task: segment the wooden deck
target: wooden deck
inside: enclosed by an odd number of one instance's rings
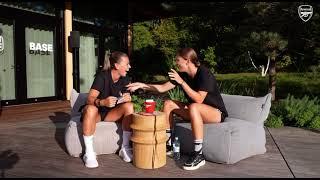
[[[280,177],[284,178],[303,177],[320,177],[320,133],[291,127],[286,127],[278,129],[266,129],[267,141],[267,152],[262,155],[257,155],[243,160],[235,164],[231,165],[212,163],[207,161],[205,166],[195,171],[186,171],[180,168],[186,157],[183,156],[181,161],[177,163],[167,156],[167,163],[164,167],[153,170],[145,170],[136,168],[130,163],[126,163],[119,158],[117,154],[103,155],[98,155],[99,168],[93,169],[89,169],[84,166],[81,159],[72,157],[67,154],[64,144],[64,129],[70,117],[69,112],[70,110],[68,101],[55,101],[55,102],[5,107],[0,118],[0,163],[1,177],[112,177],[183,177],[187,178],[194,177],[270,177]]]

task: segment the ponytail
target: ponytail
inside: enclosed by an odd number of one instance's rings
[[[122,56],[123,57],[127,57],[129,56],[125,53],[119,51],[115,51],[110,54],[108,53],[105,54],[104,65],[103,70],[109,70],[114,67],[114,64],[119,62]]]
[[[109,57],[110,54],[108,53],[105,54],[104,65],[103,70],[107,70],[106,71],[111,69],[111,67]]]

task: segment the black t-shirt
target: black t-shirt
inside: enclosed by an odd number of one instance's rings
[[[128,76],[124,77],[120,77],[120,78],[117,82],[113,82],[111,74],[111,70],[107,70],[109,71],[101,71],[97,73],[91,88],[97,90],[101,93],[98,95],[98,99],[102,99],[106,98],[110,96],[120,97],[120,92],[123,93],[128,92],[126,86],[127,85],[130,83],[130,79]],[[105,107],[99,107],[100,110],[107,111],[113,108]]]
[[[193,90],[198,91],[204,91],[208,92],[203,102],[203,103],[211,106],[218,109],[222,112],[224,117],[228,116],[227,110],[226,109],[222,98],[214,75],[206,67],[202,65],[198,67],[196,74],[193,79],[189,77],[187,73],[180,73],[179,71],[179,74],[182,78]],[[184,92],[185,96],[190,104],[195,102],[189,97],[185,91]],[[177,85],[177,82],[173,84]]]

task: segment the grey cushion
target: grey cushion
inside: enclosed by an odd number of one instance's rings
[[[114,153],[118,151],[122,143],[122,131],[121,124],[113,122],[106,122],[102,121],[96,124],[96,130],[94,134],[93,142],[93,146],[95,151],[97,155],[102,154],[110,154]],[[80,121],[80,116],[76,116],[71,118],[65,130],[65,142],[66,148],[69,154],[74,157],[78,157],[85,152],[85,147],[83,139],[82,128],[82,124]]]
[[[254,97],[248,96],[232,95],[222,94],[222,97],[226,107],[228,113],[228,117],[240,119],[248,121],[253,123],[262,124],[266,120],[271,104],[271,94],[267,94],[266,96],[262,97]]]
[[[85,149],[82,132],[82,123],[80,122],[81,112],[79,110],[81,106],[85,105],[88,93],[79,93],[73,89],[71,93],[70,103],[72,108],[71,113],[71,118],[65,130],[65,144],[68,152],[71,156],[75,157],[79,157],[83,153]],[[114,122],[109,122],[101,121],[96,124],[96,130],[94,134],[93,142],[93,146],[95,151],[97,155],[102,154],[108,154],[115,153],[119,149],[122,142],[122,131],[121,124]]]
[[[232,119],[230,123],[230,118],[227,118],[225,122],[217,124],[205,124],[204,129],[204,133],[203,152],[205,159],[214,162],[221,163],[232,164],[244,159],[253,155],[262,154],[266,152],[265,143],[266,143],[265,134],[263,127],[241,120],[237,119]],[[175,135],[179,137],[181,144],[181,149],[182,153],[189,153],[193,151],[193,138],[190,123],[176,123]],[[229,119],[229,123],[227,120]]]
[[[78,93],[76,90],[72,89],[70,100],[70,104],[72,109],[71,110],[71,117],[80,116],[81,114],[81,107],[86,104],[88,93]]]
[[[222,96],[229,115],[225,120],[225,122],[216,124],[205,124],[204,126],[203,153],[206,159],[206,160],[219,163],[233,164],[241,160],[257,154],[262,154],[266,152],[265,146],[266,142],[265,132],[263,124],[269,114],[271,103],[271,94],[266,95],[265,97],[257,98],[245,96],[231,95],[223,95]],[[181,149],[182,153],[190,153],[194,149],[192,132],[190,123],[181,122],[177,122],[175,126],[175,135],[178,136],[181,142]],[[259,112],[252,112],[257,111]]]

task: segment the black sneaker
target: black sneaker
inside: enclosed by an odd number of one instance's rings
[[[183,168],[185,170],[195,170],[204,165],[205,165],[205,160],[203,154],[198,153],[201,151],[197,152],[194,151],[189,159],[184,163]]]
[[[173,155],[172,147],[171,143],[172,145],[171,140],[171,134],[170,136],[166,142],[166,155],[171,156]],[[167,131],[168,133],[168,130]]]
[[[167,144],[166,145],[166,155],[171,156],[173,155],[172,146]]]

